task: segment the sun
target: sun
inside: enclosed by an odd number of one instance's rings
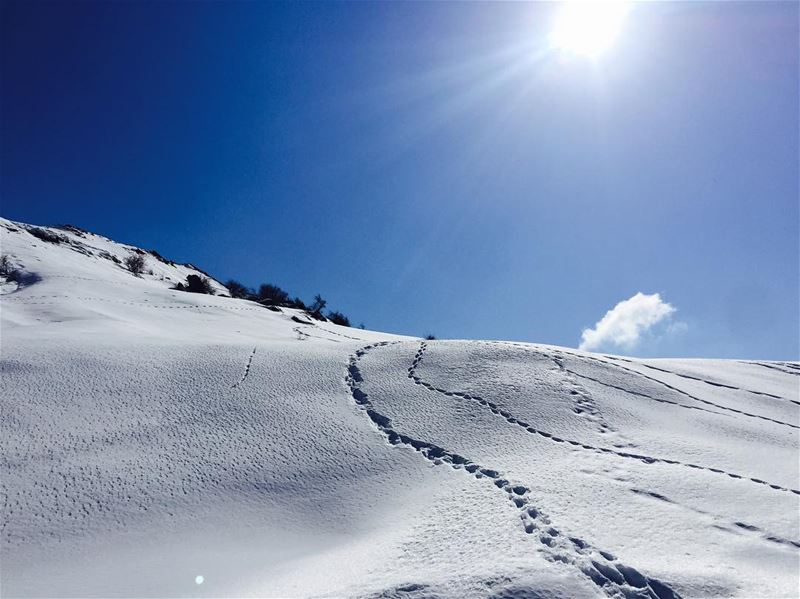
[[[629,8],[629,2],[619,1],[567,1],[562,7],[550,36],[550,41],[553,47],[563,51],[592,58],[596,58],[613,45],[620,32]]]

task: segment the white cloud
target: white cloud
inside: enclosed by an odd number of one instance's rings
[[[676,310],[672,305],[663,301],[658,293],[648,295],[638,292],[632,297],[619,303],[599,320],[593,328],[588,328],[583,331],[579,350],[593,351],[613,347],[631,350],[638,345],[641,339],[660,323],[669,320]],[[677,326],[681,329],[685,328],[685,323],[674,323],[670,330]]]

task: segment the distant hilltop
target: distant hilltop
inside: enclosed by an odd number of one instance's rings
[[[223,284],[202,269],[190,263],[178,263],[165,257],[155,249],[148,250],[115,241],[72,224],[48,226],[31,225],[0,218],[0,230],[3,234],[0,246],[0,294],[10,293],[39,281],[41,265],[36,263],[44,259],[63,276],[72,275],[76,269],[83,271],[90,270],[93,277],[134,277],[139,280],[153,282],[174,290],[250,300],[275,311],[285,308],[296,309],[315,320],[350,326],[350,320],[339,311],[323,312],[328,303],[319,293],[309,305],[298,297],[292,297],[277,285],[265,283],[254,290],[232,279]],[[24,246],[36,247],[39,243],[44,250],[44,258],[31,256],[29,252],[21,251]]]

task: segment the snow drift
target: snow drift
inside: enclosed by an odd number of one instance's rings
[[[797,597],[800,548],[798,442],[798,363],[704,360],[635,360],[543,345],[504,342],[428,341],[320,323],[302,324],[298,310],[270,311],[257,304],[224,296],[224,288],[213,280],[214,296],[173,291],[173,285],[200,271],[75,228],[48,230],[0,219],[0,242],[18,276],[1,280],[2,536],[0,569],[2,597],[39,596],[675,597]],[[132,251],[146,256],[145,272],[136,277],[121,264]]]

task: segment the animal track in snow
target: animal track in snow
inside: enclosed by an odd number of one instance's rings
[[[565,353],[576,358],[594,361],[609,366],[623,370],[656,383],[693,400],[716,408],[748,417],[762,420],[789,427],[800,430],[800,426],[765,416],[751,413],[712,402],[711,401],[699,398],[685,391],[671,385],[654,377],[649,376],[638,371],[615,363],[588,356],[584,356],[568,352],[562,351],[558,353]],[[615,387],[621,390],[640,395],[640,394],[629,391],[621,387]],[[642,395],[651,399],[656,399],[649,396]],[[583,375],[577,375],[586,378],[590,378]],[[657,400],[672,403],[665,400]],[[610,383],[606,386],[613,386]]]
[[[291,329],[298,335],[298,341],[303,341],[311,337],[310,335],[301,330],[301,328],[297,326],[296,326]]]
[[[689,393],[658,379],[618,364],[590,356],[569,352],[562,349],[553,352],[566,354],[574,358],[594,361],[609,366],[616,367],[644,378],[666,387],[693,400],[735,413],[772,422],[778,424],[800,429],[800,426],[756,414],[749,413],[695,397]],[[800,406],[800,401],[789,399],[769,393],[756,391],[719,383],[663,369],[640,363],[644,367],[718,387],[741,391],[789,402]],[[723,415],[719,412],[663,399],[632,391],[567,369],[572,374],[628,393],[664,403],[669,403],[683,408],[700,410],[715,414]],[[746,364],[753,364],[773,369],[786,374],[796,374],[800,377],[800,366],[787,363],[782,365],[797,369],[797,372],[788,372],[776,366],[757,362],[741,361]],[[528,344],[495,341],[490,343],[509,345],[544,355],[551,356],[546,352],[535,348]],[[608,359],[622,362],[635,363],[631,360],[613,356],[604,356]]]
[[[31,296],[11,298],[2,295],[0,301],[28,305],[55,305],[62,306],[63,302],[53,301],[31,301],[29,300],[68,299],[74,299],[86,301],[102,302],[137,307],[160,309],[202,309],[217,308],[227,311],[250,312],[261,312],[267,308],[261,307],[248,307],[225,303],[213,304],[188,304],[180,302],[158,303],[152,303],[146,300],[140,301],[130,301],[107,298],[100,298],[88,296],[54,295],[50,296]],[[222,299],[228,300],[232,299],[224,296],[218,296]]]
[[[351,340],[363,342],[366,340],[330,330],[319,325],[315,325],[317,329],[318,329],[327,333],[341,337]]]
[[[511,501],[519,512],[525,534],[535,535],[547,560],[575,566],[607,595],[611,597],[662,599],[678,599],[679,595],[667,585],[657,579],[648,577],[631,567],[621,563],[610,553],[593,548],[585,541],[577,537],[568,537],[552,526],[549,518],[532,503],[531,492],[527,486],[508,481],[497,471],[477,464],[465,457],[434,444],[408,436],[394,429],[391,419],[377,411],[362,387],[363,377],[358,365],[361,358],[373,349],[389,345],[389,342],[380,342],[360,348],[349,359],[345,383],[357,407],[365,412],[371,421],[392,445],[411,448],[436,466],[446,464],[475,478],[490,481]],[[415,357],[417,365],[422,358],[422,346]]]
[[[502,417],[510,424],[518,426],[529,433],[538,435],[557,443],[570,445],[583,450],[636,460],[646,464],[665,464],[674,465],[721,474],[734,479],[746,481],[765,486],[778,491],[789,492],[800,495],[800,490],[792,489],[768,482],[759,478],[751,477],[729,472],[722,469],[683,462],[676,460],[651,456],[595,446],[579,441],[565,439],[534,427],[529,424],[514,417],[511,413],[492,402],[480,396],[441,388],[425,381],[416,374],[416,370],[422,361],[424,353],[427,348],[427,343],[423,341],[412,362],[407,375],[413,382],[430,390],[454,398],[476,402],[496,415]]]
[[[250,355],[246,364],[245,370],[243,374],[239,380],[231,386],[231,389],[237,388],[241,384],[242,384],[247,377],[249,373],[252,363],[252,361],[255,355],[257,348],[254,347]]]
[[[756,391],[705,379],[692,375],[681,373],[658,367],[642,362],[638,362],[642,367],[676,376],[683,378],[700,382],[717,387],[741,391],[757,395],[770,397],[776,399],[786,399],[780,396],[760,391]],[[605,355],[604,357],[611,360],[628,363],[635,363],[631,360],[615,356]]]
[[[625,393],[661,403],[673,405],[681,408],[700,411],[721,416],[732,416],[729,414],[719,412],[698,406],[689,405],[662,398],[659,398],[636,391],[597,379],[588,375],[582,374],[565,367],[565,371],[577,377],[594,382],[603,386],[625,392]]]
[[[304,327],[298,326],[293,327],[293,331],[298,335],[298,340],[302,341],[310,338],[314,338],[328,341],[334,343],[340,343],[339,340],[321,336],[311,334],[301,330],[301,328],[316,328],[315,325],[305,325]]]
[[[589,390],[587,389],[576,380],[573,373],[564,367],[563,361],[559,357],[550,357],[565,380],[565,386],[569,390],[570,396],[575,403],[574,412],[592,422],[597,426],[600,433],[605,434],[610,432],[622,438],[623,436],[605,420],[599,407],[594,400]],[[624,443],[614,443],[614,447],[636,447],[636,445],[627,441]]]
[[[317,330],[336,336],[350,340],[364,342],[365,340],[327,329],[317,324],[310,323],[305,325],[305,328]],[[293,329],[301,338],[301,340],[310,337],[312,337],[337,343],[341,342],[339,340],[321,336],[314,335],[301,331],[299,326]],[[293,318],[297,322],[304,322],[300,320]]]
[[[647,490],[636,488],[630,488],[632,492],[640,496],[653,499],[677,506],[684,509],[709,517],[716,522],[715,527],[729,532],[744,531],[756,534],[762,539],[768,542],[795,548],[800,548],[800,541],[787,539],[778,536],[768,532],[757,526],[738,521],[733,522],[726,525],[720,525],[719,522],[723,520],[720,516],[711,513],[701,509],[681,504],[659,493]]]
[[[800,376],[800,366],[788,363],[779,363],[767,364],[755,361],[743,361],[742,363],[760,366],[768,369],[773,370],[790,375]],[[799,405],[800,405],[800,402],[793,400],[788,400]]]

